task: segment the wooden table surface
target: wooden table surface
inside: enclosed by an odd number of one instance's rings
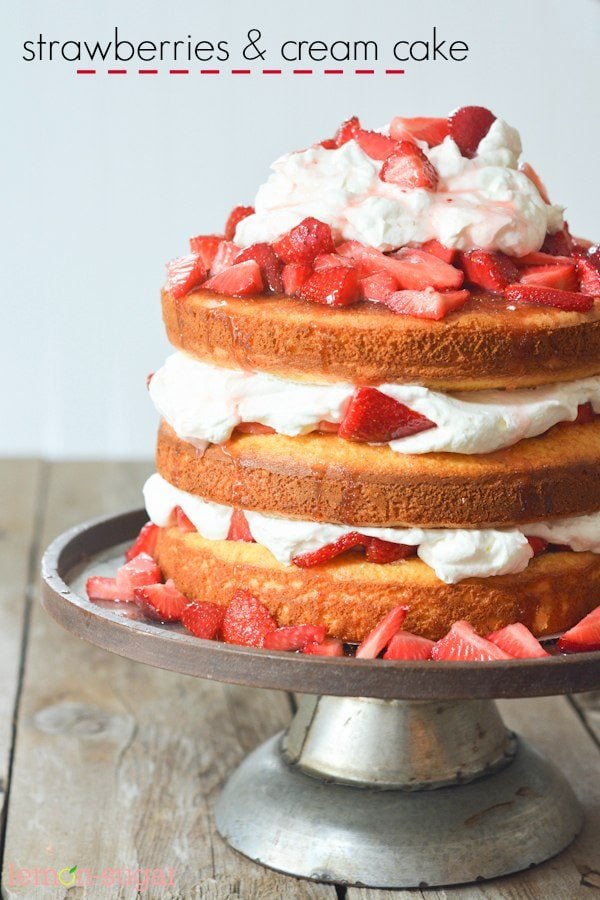
[[[101,898],[244,898],[317,898],[359,900],[462,898],[466,900],[588,898],[600,893],[600,694],[500,702],[507,723],[528,738],[566,773],[586,810],[586,827],[575,843],[559,857],[525,873],[470,887],[393,892],[324,886],[279,875],[251,863],[229,849],[215,832],[211,808],[227,775],[248,751],[289,722],[293,700],[285,694],[211,683],[147,667],[107,653],[70,636],[51,621],[39,604],[39,561],[42,550],[59,532],[83,519],[140,505],[140,487],[152,466],[140,463],[49,463],[33,460],[0,461],[0,812],[0,851],[3,860],[2,897]],[[77,865],[84,878],[97,876],[91,887],[51,886],[56,871]],[[165,869],[165,874],[146,875],[158,883],[139,893],[133,882],[118,886],[122,871]]]

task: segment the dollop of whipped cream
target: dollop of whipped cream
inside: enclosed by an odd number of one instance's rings
[[[539,523],[504,529],[440,529],[360,527],[287,519],[247,510],[245,514],[252,535],[256,542],[269,550],[278,562],[288,566],[296,556],[316,550],[353,531],[387,541],[416,546],[419,558],[433,569],[439,580],[451,585],[470,577],[487,577],[524,571],[534,554],[527,540],[527,535],[537,535],[568,546],[577,551],[600,552],[600,513],[566,519],[552,523]],[[168,526],[173,509],[179,505],[201,535],[208,540],[226,540],[233,512],[232,507],[207,501],[176,488],[155,472],[143,486],[146,509],[152,522],[161,527]]]
[[[404,190],[379,178],[382,162],[370,159],[353,139],[333,151],[317,146],[282,156],[273,163],[271,176],[259,189],[254,203],[255,213],[239,222],[234,241],[243,247],[258,242],[272,242],[310,215],[330,225],[336,238],[357,241],[385,252],[409,244],[436,239],[448,247],[466,250],[473,248],[496,249],[513,256],[521,256],[540,249],[546,233],[558,231],[563,225],[562,208],[545,203],[535,185],[518,167],[521,145],[519,133],[501,119],[496,119],[472,159],[463,157],[456,143],[448,135],[440,145],[430,149],[424,142],[417,142],[438,172],[439,184],[435,193],[422,189]]]
[[[293,381],[262,373],[222,368],[205,363],[178,351],[152,377],[149,390],[156,409],[181,439],[203,449],[210,443],[222,443],[229,439],[234,428],[241,423],[256,422],[272,428],[279,434],[294,436],[314,431],[321,421],[341,423],[345,407],[356,387],[347,383],[317,384]],[[411,454],[442,452],[482,454],[512,445],[523,439],[540,435],[559,422],[575,420],[580,404],[591,402],[595,412],[600,413],[600,376],[535,388],[509,391],[494,390],[449,394],[433,391],[418,385],[382,384],[379,390],[434,422],[437,427],[390,442],[389,446],[396,452]]]

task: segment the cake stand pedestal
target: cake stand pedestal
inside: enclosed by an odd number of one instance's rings
[[[255,861],[285,873],[331,883],[390,888],[448,885],[496,877],[540,863],[567,847],[582,826],[582,812],[563,775],[523,740],[506,730],[492,698],[547,695],[600,688],[600,653],[484,663],[443,663],[321,658],[244,648],[196,639],[177,626],[156,625],[136,617],[138,612],[121,604],[97,605],[86,600],[83,585],[88,573],[111,572],[122,562],[121,545],[132,540],[146,518],[143,509],[122,515],[93,521],[62,534],[47,550],[43,560],[44,606],[66,629],[108,650],[145,663],[200,677],[306,693],[288,730],[270,739],[246,758],[228,780],[216,807],[216,824],[221,834],[234,848]]]

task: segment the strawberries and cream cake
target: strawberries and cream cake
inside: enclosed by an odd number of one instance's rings
[[[273,647],[287,646],[268,635],[313,630],[294,649],[335,654],[343,642],[360,642],[388,616],[428,646],[454,628],[467,643],[515,624],[538,637],[568,630],[599,604],[600,588],[600,248],[571,234],[560,206],[553,203],[535,170],[522,159],[519,132],[483,107],[462,107],[446,118],[394,118],[384,129],[368,130],[352,117],[331,138],[278,159],[251,206],[234,208],[223,233],[191,237],[189,254],[169,263],[162,297],[164,324],[174,351],[149,381],[149,394],[160,416],[156,470],[143,489],[150,520],[128,565],[149,554],[167,584],[146,586],[142,603],[156,612],[184,603],[183,622],[196,634]]]

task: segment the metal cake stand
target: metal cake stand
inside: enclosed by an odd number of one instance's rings
[[[83,587],[87,574],[109,573],[122,563],[123,544],[131,542],[148,516],[142,509],[120,515],[89,521],[62,534],[43,555],[44,607],[66,630],[103,648],[139,662],[198,677],[305,694],[290,727],[253,751],[230,777],[216,806],[216,824],[222,836],[237,850],[258,863],[289,874],[325,882],[387,888],[447,885],[497,877],[538,864],[565,849],[582,827],[582,812],[564,776],[521,738],[506,729],[492,698],[541,696],[600,688],[600,653],[484,663],[417,662],[323,658],[246,648],[197,639],[179,627],[148,623],[130,604],[98,604],[87,601]]]

